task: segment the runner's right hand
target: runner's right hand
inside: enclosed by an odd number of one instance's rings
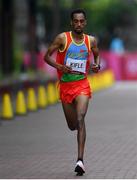
[[[61,65],[59,69],[64,73],[71,73],[72,69],[71,67],[65,65]]]

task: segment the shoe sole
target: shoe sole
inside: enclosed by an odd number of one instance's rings
[[[77,176],[82,176],[85,172],[78,164],[75,169],[75,172],[77,172]]]

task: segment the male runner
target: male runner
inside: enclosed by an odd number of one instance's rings
[[[77,175],[83,175],[85,171],[83,160],[84,151],[86,136],[85,120],[84,120],[88,107],[89,99],[92,95],[92,91],[91,91],[89,83],[87,79],[87,75],[90,65],[89,58],[92,51],[94,58],[94,63],[91,68],[93,72],[98,72],[100,68],[100,64],[99,55],[97,44],[95,37],[84,34],[84,28],[86,25],[86,15],[84,10],[80,9],[77,9],[71,12],[71,23],[72,31],[59,34],[57,36],[49,47],[44,57],[45,62],[57,69],[59,80],[60,93],[60,97],[62,105],[68,126],[72,130],[77,130],[78,154],[78,156],[75,168],[75,172],[77,172]],[[51,56],[56,49],[57,51],[57,57],[55,61]]]

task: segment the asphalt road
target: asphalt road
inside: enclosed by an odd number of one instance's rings
[[[36,179],[34,178],[41,179],[41,178],[48,179],[75,179],[79,178],[90,179],[104,179],[121,178],[123,179],[128,178],[132,179],[137,178],[137,83],[131,83],[118,83],[111,88],[94,94],[94,96],[90,103],[86,119],[87,133],[87,137],[85,153],[85,164],[86,172],[83,177],[77,177],[74,172],[74,168],[77,156],[76,132],[70,131],[67,127],[63,113],[62,108],[60,103],[34,113],[30,113],[24,117],[18,117],[11,121],[2,121],[0,127],[0,178],[3,179],[12,178],[17,179],[29,179],[27,178]]]

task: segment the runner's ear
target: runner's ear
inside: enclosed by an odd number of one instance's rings
[[[72,27],[72,21],[71,19],[70,24]]]

